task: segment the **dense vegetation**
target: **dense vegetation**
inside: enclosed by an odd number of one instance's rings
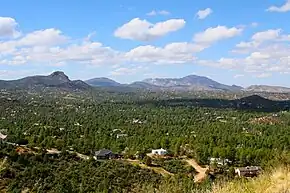
[[[174,174],[178,174],[185,175],[191,174],[195,172],[194,169],[195,168],[190,167],[183,162],[185,161],[175,160],[166,160],[160,159],[156,161],[157,164],[161,166],[166,170]]]
[[[290,149],[290,134],[288,114],[279,112],[279,121],[273,125],[253,123],[249,120],[260,117],[273,115],[268,113],[227,109],[217,109],[180,106],[174,107],[143,105],[120,103],[101,103],[69,99],[39,100],[32,99],[28,101],[11,101],[1,100],[0,111],[0,118],[1,129],[7,131],[8,141],[15,142],[20,139],[27,139],[31,146],[39,146],[48,148],[67,149],[72,148],[81,153],[89,155],[94,151],[103,148],[111,149],[116,152],[134,155],[137,151],[146,152],[154,148],[162,147],[170,150],[176,155],[190,155],[198,158],[200,162],[207,163],[208,157],[218,157],[231,159],[242,165],[253,164],[265,164],[277,154]],[[117,139],[117,134],[127,134],[122,136]]]
[[[94,151],[104,148],[110,149],[117,153],[121,153],[127,158],[134,158],[136,154],[143,155],[156,148],[166,148],[176,157],[185,155],[196,159],[202,164],[209,164],[210,157],[231,159],[233,166],[259,165],[265,167],[282,163],[289,163],[290,137],[290,114],[286,112],[266,112],[249,109],[218,108],[220,106],[210,107],[200,107],[178,99],[178,105],[172,105],[172,101],[166,100],[157,102],[149,96],[150,100],[146,101],[142,95],[138,100],[128,98],[124,100],[124,95],[117,100],[97,100],[97,98],[84,98],[77,96],[68,96],[60,95],[53,97],[28,94],[24,96],[12,95],[0,98],[0,133],[8,135],[6,141],[25,144],[30,147],[55,148],[62,151],[71,150],[91,156]],[[2,160],[8,155],[7,168],[1,171],[1,185],[11,192],[18,192],[25,187],[36,191],[57,192],[86,192],[105,191],[110,188],[117,192],[126,192],[141,188],[143,183],[153,186],[164,178],[149,170],[144,170],[139,167],[116,161],[103,162],[87,161],[81,161],[71,155],[64,154],[52,158],[42,154],[33,156],[13,155],[13,150],[5,147],[1,155]],[[172,173],[179,174],[190,173],[192,168],[188,168],[179,160],[157,162],[164,168]],[[191,177],[184,175],[180,179],[189,189],[194,187]],[[210,102],[216,103],[216,99]],[[177,182],[167,182],[173,184]]]
[[[93,160],[83,161],[80,160],[73,155],[63,154],[59,156],[49,156],[45,154],[35,155],[21,155],[15,154],[11,149],[9,153],[7,146],[3,144],[1,146],[1,152],[2,156],[6,153],[8,153],[10,159],[6,159],[5,164],[10,166],[2,170],[0,174],[1,183],[0,184],[0,193],[2,188],[6,186],[8,192],[20,192],[23,190],[27,189],[31,192],[107,192],[109,189],[112,192],[126,192],[138,186],[141,182],[145,184],[150,183],[153,185],[161,180],[161,176],[150,171],[142,169],[139,167],[115,161],[97,162]]]

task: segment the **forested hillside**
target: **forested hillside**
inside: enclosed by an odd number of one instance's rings
[[[207,103],[212,105],[197,105],[191,101],[179,99],[175,105],[169,100],[151,100],[141,99],[133,100],[120,98],[117,102],[111,100],[99,101],[94,99],[70,97],[61,95],[57,97],[40,97],[36,95],[26,95],[22,98],[12,96],[0,98],[0,133],[8,136],[1,144],[1,190],[11,192],[19,192],[25,188],[32,192],[42,191],[51,192],[89,192],[98,191],[131,192],[146,188],[157,186],[170,186],[179,181],[181,185],[180,192],[187,192],[194,189],[211,189],[211,181],[205,180],[204,185],[195,185],[193,178],[195,174],[194,170],[184,165],[180,158],[184,157],[193,158],[203,165],[210,165],[209,157],[232,160],[229,165],[221,167],[211,166],[211,180],[221,180],[230,179],[234,176],[233,171],[235,167],[257,165],[265,169],[277,165],[289,163],[290,149],[290,115],[288,111],[277,110],[277,105],[272,111],[268,108],[264,111],[256,106],[251,105],[246,108],[239,108],[235,106],[223,106],[215,100],[206,99]],[[161,167],[173,175],[169,180],[148,167],[142,167],[130,163],[132,159],[146,159],[146,154],[157,148],[165,148],[174,159],[170,161],[159,159],[153,161],[153,165]],[[105,148],[123,156],[124,160],[97,162],[92,158],[95,151]],[[29,148],[37,147],[40,152],[20,153],[15,152],[16,147],[6,144],[6,142],[19,144]],[[244,104],[258,104],[257,97],[250,97],[239,101]],[[67,154],[68,151],[80,153],[89,156],[90,160],[83,160],[74,154]],[[57,149],[63,153],[55,155],[47,155],[46,149]],[[261,100],[264,105],[268,104],[276,104],[274,101]]]

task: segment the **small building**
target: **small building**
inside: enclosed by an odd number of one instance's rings
[[[122,137],[127,137],[129,135],[127,134],[117,134],[116,137],[118,139]]]
[[[101,149],[103,150],[96,151],[94,157],[94,158],[98,160],[99,159],[114,159],[118,157],[118,155],[113,153],[111,150],[105,149]]]
[[[1,140],[5,140],[7,137],[7,135],[5,135],[0,132],[0,138]]]
[[[210,164],[216,164],[222,166],[232,163],[232,161],[228,159],[216,158],[210,158],[210,160],[209,158]]]
[[[248,167],[244,167],[235,169],[235,173],[240,177],[255,177],[259,175],[262,169],[260,168],[262,167],[254,166],[246,166]]]
[[[162,148],[160,149],[154,149],[152,150],[152,154],[157,155],[166,155],[168,153],[167,150],[166,150]]]

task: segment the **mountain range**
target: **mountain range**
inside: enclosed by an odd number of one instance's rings
[[[142,89],[154,91],[219,91],[240,92],[244,91],[255,92],[262,92],[285,93],[290,93],[290,88],[274,86],[260,85],[255,85],[245,88],[239,86],[233,85],[228,85],[220,83],[209,78],[203,76],[191,75],[181,78],[155,78],[147,79],[140,81],[134,82],[130,84],[122,84],[108,78],[103,77],[99,78],[96,78],[84,81],[80,80],[70,80],[68,76],[63,72],[57,71],[47,76],[31,76],[16,80],[12,80],[8,81],[0,80],[0,89],[18,89],[31,90],[58,89],[70,91],[83,91],[91,89],[94,87],[110,88],[114,89]]]
[[[86,90],[92,88],[88,84],[80,80],[73,80],[72,82],[64,72],[57,71],[47,76],[31,76],[16,80],[12,80],[8,81],[0,80],[0,89],[16,89],[29,90],[33,90],[38,91],[53,88],[70,91]]]

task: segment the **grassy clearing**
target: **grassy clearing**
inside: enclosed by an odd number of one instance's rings
[[[290,168],[288,167],[282,167],[278,169],[277,169],[272,172],[268,173],[266,173],[257,178],[246,180],[237,180],[214,187],[213,192],[214,193],[226,193],[224,192],[231,193],[290,193]]]
[[[279,167],[281,168],[271,170],[273,172],[267,172],[256,178],[250,179],[236,179],[232,181],[228,182],[222,182],[218,184],[213,185],[213,187],[206,183],[204,184],[194,184],[190,179],[186,180],[180,180],[174,177],[169,178],[161,182],[157,188],[153,188],[151,185],[147,186],[139,187],[137,192],[142,193],[188,193],[290,193],[290,167]]]
[[[7,166],[7,162],[6,159],[2,159],[1,161],[0,159],[0,175],[2,172],[3,171],[5,170]]]

